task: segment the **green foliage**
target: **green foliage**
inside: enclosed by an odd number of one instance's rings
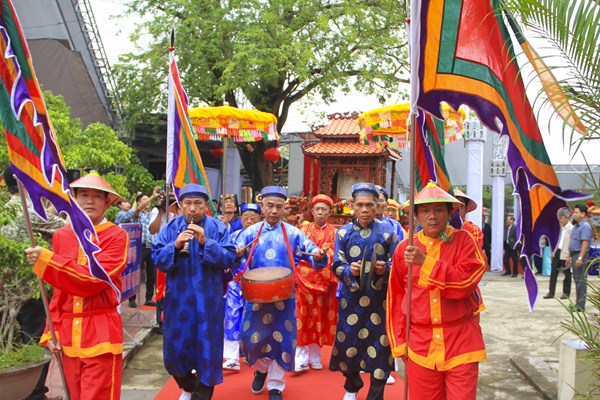
[[[36,343],[30,343],[25,345],[21,345],[11,351],[7,351],[0,353],[0,370],[40,360],[44,357],[45,350],[42,346]]]
[[[327,101],[332,101],[336,90],[350,91],[349,77],[355,77],[355,86],[360,92],[387,96],[401,92],[400,84],[408,79],[408,52],[404,30],[404,2],[397,0],[374,0],[367,2],[344,0],[334,2],[277,0],[239,0],[224,2],[209,0],[174,0],[167,2],[156,0],[134,0],[129,3],[129,10],[138,14],[136,28],[131,40],[143,43],[143,50],[123,56],[116,67],[118,84],[127,114],[125,120],[132,126],[140,122],[148,122],[148,115],[166,108],[167,83],[168,33],[173,25],[176,29],[176,43],[179,69],[191,104],[219,105],[226,101],[235,106],[247,100],[257,110],[272,112],[278,117],[279,129],[284,125],[291,105],[310,94],[317,94]]]
[[[116,167],[124,167],[130,164],[132,149],[120,140],[115,131],[108,126],[100,123],[92,123],[84,129],[79,119],[71,117],[71,113],[62,96],[54,95],[49,91],[43,91],[44,97],[52,125],[67,169],[89,170],[91,169],[103,172]],[[4,134],[0,140],[0,166],[8,166],[8,157]]]
[[[92,123],[83,130],[78,131],[73,137],[66,138],[61,131],[59,138],[67,169],[72,169],[105,171],[113,167],[129,165],[132,152],[132,149],[120,140],[115,131],[106,125],[99,123]]]
[[[566,95],[566,101],[570,102],[579,118],[587,128],[587,132],[581,135],[563,123],[563,135],[565,142],[572,143],[577,151],[589,139],[600,139],[600,58],[598,54],[600,33],[600,2],[596,0],[505,0],[506,6],[516,12],[525,26],[546,40],[554,51],[550,51],[546,48],[542,57],[556,77],[561,88]],[[539,97],[546,99],[546,95],[540,91]]]
[[[130,193],[135,194],[139,192],[146,194],[151,194],[155,186],[161,184],[157,182],[149,171],[141,165],[137,156],[133,156],[131,164],[125,168],[123,172],[127,179],[126,186]]]
[[[102,175],[106,182],[110,184],[113,189],[125,199],[130,199],[131,193],[127,187],[127,179],[126,175],[116,174],[113,171]]]

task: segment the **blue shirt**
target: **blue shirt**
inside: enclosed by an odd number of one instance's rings
[[[133,221],[142,225],[142,242],[146,247],[150,247],[154,241],[155,235],[150,234],[149,230],[149,226],[151,223],[150,216],[150,212],[141,211],[137,217],[133,218]]]
[[[115,224],[119,224],[132,222],[133,217],[135,210],[131,209],[127,211],[119,211],[115,219]]]
[[[583,221],[573,224],[573,228],[571,234],[569,246],[569,252],[572,254],[580,251],[582,246],[582,242],[586,241],[590,242],[593,236],[592,229],[590,225],[587,220],[583,220]],[[586,254],[589,253],[590,246],[588,245],[586,252]],[[583,257],[586,255],[580,255]]]

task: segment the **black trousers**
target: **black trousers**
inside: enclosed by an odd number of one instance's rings
[[[191,400],[211,400],[213,395],[214,390],[214,386],[206,386],[197,380],[197,376],[190,371],[187,375],[183,377],[179,377],[175,376],[173,377],[176,382],[180,388],[187,392],[191,392],[192,394]]]
[[[505,246],[504,253],[503,262],[506,272],[514,276],[518,275],[519,267],[519,250],[517,249],[510,248],[510,246]],[[512,259],[512,273],[511,268],[510,262]]]
[[[44,330],[46,322],[46,315],[42,299],[31,299],[23,305],[16,319],[20,324],[24,342],[34,341],[38,342]],[[45,395],[49,390],[45,384],[50,364],[50,362],[43,367],[37,383],[32,393],[25,399],[30,400],[40,400],[45,399]]]
[[[372,374],[370,374],[370,386],[369,391],[367,395],[366,400],[383,400],[384,391],[386,383],[389,373],[382,379],[378,379],[374,378]],[[345,379],[344,387],[347,392],[356,393],[364,386],[364,382],[363,382],[359,372],[351,372],[347,373],[344,373]]]
[[[572,275],[571,270],[565,268],[566,262],[565,260],[560,260],[560,249],[556,251],[556,252],[552,260],[552,266],[550,278],[549,291],[550,295],[554,295],[558,276],[561,270],[562,270],[565,276],[563,283],[563,293],[568,296],[570,295]]]

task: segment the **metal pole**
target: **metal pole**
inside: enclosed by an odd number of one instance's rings
[[[415,186],[415,173],[416,151],[415,135],[416,123],[416,116],[413,112],[410,117],[410,141],[411,147],[410,156],[409,201],[409,212],[408,245],[413,247],[414,222],[414,208]],[[405,337],[407,362],[408,362],[408,358],[411,315],[412,279],[412,262],[407,265],[407,284],[406,297],[407,299]],[[408,375],[406,366],[405,365],[404,384],[405,382],[404,399],[408,399]]]
[[[25,188],[19,179],[15,176],[18,186],[19,193],[21,200],[24,215],[28,231],[31,248],[36,247],[35,237],[34,236],[28,209],[25,193]],[[41,296],[46,314],[46,318],[52,342],[58,344],[55,333],[54,328],[49,309],[48,295],[43,281],[38,277],[38,281],[40,288]],[[57,353],[51,352],[58,365],[66,400],[70,400],[69,392],[64,373],[61,353]]]
[[[222,166],[222,182],[221,195],[227,194],[226,193],[226,180],[227,176],[226,175],[227,153],[227,138],[226,135],[223,139],[223,145]]]

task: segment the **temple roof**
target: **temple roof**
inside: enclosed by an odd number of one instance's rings
[[[319,143],[303,149],[304,153],[307,155],[318,158],[321,156],[377,156],[384,156],[389,153],[384,149],[370,146],[358,143]]]
[[[313,134],[320,138],[352,138],[356,137],[358,141],[360,129],[358,123],[359,112],[353,111],[355,112],[349,112],[329,114],[327,117],[329,121],[328,125],[315,127],[313,129]]]

